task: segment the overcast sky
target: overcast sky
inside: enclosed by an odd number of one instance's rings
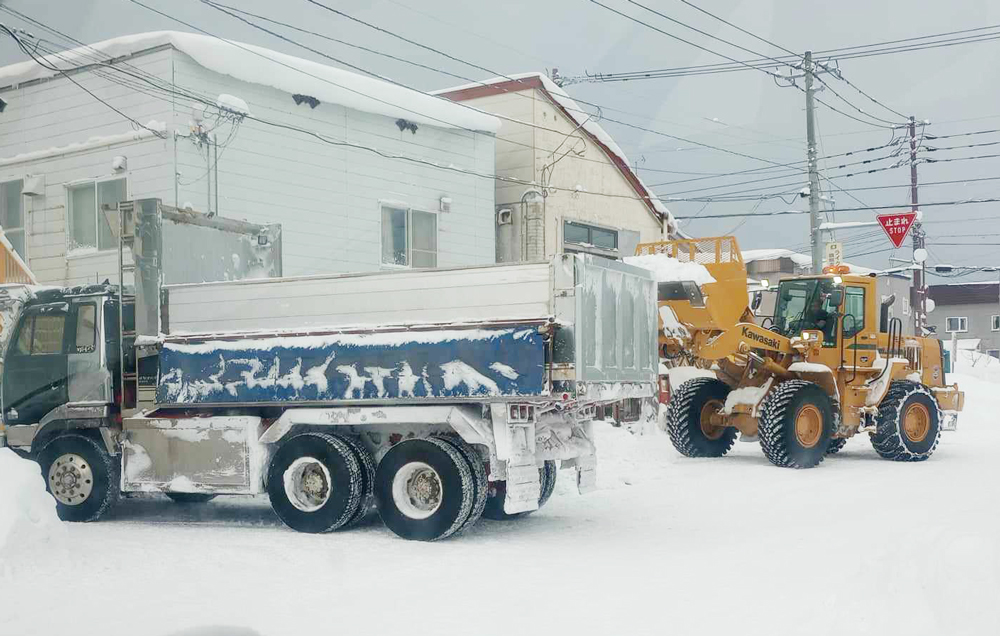
[[[511,0],[496,3],[471,0],[321,0],[328,5],[493,72],[508,74],[557,68],[565,76],[679,67],[727,61],[614,14],[588,0]],[[716,173],[766,167],[766,162],[697,147],[662,135],[673,135],[782,164],[805,159],[804,95],[793,88],[779,88],[764,73],[748,70],[742,72],[618,83],[583,83],[566,86],[570,95],[603,106],[603,115],[649,129],[643,132],[608,121],[601,122],[625,150],[648,185],[693,178],[686,173]],[[916,2],[909,0],[744,0],[694,0],[694,4],[795,52],[861,45],[1000,23],[1000,3],[983,0]],[[932,121],[926,132],[937,135],[1000,128],[1000,39],[983,43],[843,61],[840,69],[852,83],[895,110]],[[299,41],[348,62],[428,91],[465,82],[463,78],[484,79],[491,74],[421,49],[335,15],[304,0],[218,0],[234,6],[429,66],[441,72],[427,70],[310,36],[284,31]],[[87,43],[143,30],[192,30],[126,0],[0,0],[5,4]],[[925,208],[932,262],[1000,266],[1000,232],[1000,203]],[[705,236],[735,231],[743,248],[784,247],[807,250],[808,215],[696,220],[683,225],[690,234]],[[139,0],[208,32],[327,63],[323,58],[246,25],[195,0]],[[854,121],[821,105],[818,112],[822,156],[887,144],[891,131]],[[675,0],[641,0],[646,5],[684,23],[768,56],[783,53]],[[676,216],[732,214],[808,208],[804,198],[788,204],[776,199],[761,202],[716,203],[666,202]],[[712,50],[743,60],[754,56],[708,38],[622,0],[600,2]],[[922,183],[1000,176],[999,158],[919,165]],[[867,229],[838,234],[857,263],[879,267],[889,266],[888,240]],[[1000,196],[1000,180],[923,187],[919,196],[925,202]],[[909,204],[909,188],[894,188],[831,193],[837,208]],[[658,195],[688,197],[726,193],[724,188],[687,193],[678,192],[770,176],[749,175],[651,187]],[[903,167],[870,175],[834,180],[843,189],[908,185],[909,169]],[[827,79],[834,90],[856,106],[887,120],[899,119],[842,82]],[[1000,145],[930,153],[928,158],[1000,154]],[[939,140],[926,145],[951,146],[1000,140],[1000,134]],[[829,174],[848,173],[852,168],[835,169],[839,163],[884,156],[883,151],[828,160]],[[24,59],[11,41],[0,42],[0,65]],[[866,118],[827,90],[818,96],[841,111]],[[785,191],[796,176],[734,187],[729,191],[774,185]],[[840,212],[837,221],[874,220],[871,212]],[[0,21],[40,31],[3,12]],[[909,254],[908,243],[896,256]]]

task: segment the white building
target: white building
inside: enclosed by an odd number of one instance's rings
[[[0,220],[9,239],[42,283],[75,284],[117,277],[115,244],[99,206],[126,198],[159,197],[164,203],[255,222],[283,224],[284,275],[372,270],[387,266],[453,266],[495,262],[493,161],[499,120],[443,99],[265,49],[187,33],[157,32],[116,38],[47,58],[49,64],[73,71],[57,73],[30,60],[0,69]],[[194,124],[199,118],[218,145],[199,143]],[[251,114],[236,125],[243,100]],[[223,100],[226,109],[215,106],[220,94],[237,97]],[[196,96],[211,105],[191,109]]]
[[[661,240],[676,233],[676,224],[664,204],[648,190],[635,173],[623,151],[593,117],[543,74],[531,72],[438,91],[434,93],[499,116],[503,119],[496,146],[496,173],[509,181],[496,181],[496,202],[498,214],[497,256],[500,261],[537,260],[561,251],[584,251],[611,257],[632,256],[637,243]]]

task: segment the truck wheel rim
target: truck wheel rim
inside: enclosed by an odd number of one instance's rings
[[[428,518],[436,512],[442,503],[443,488],[440,476],[436,470],[426,463],[420,462],[412,462],[402,466],[393,478],[392,489],[393,502],[402,514],[412,519],[420,520]]]
[[[319,460],[309,457],[304,457],[295,460],[284,473],[284,485],[286,496],[295,508],[304,512],[314,512],[324,506],[330,498],[332,485],[332,481],[329,470]]]
[[[796,415],[795,424],[795,432],[796,438],[800,445],[807,448],[812,448],[818,443],[822,433],[822,415],[817,407],[810,404],[801,407]]]
[[[58,457],[50,468],[48,474],[50,490],[57,501],[65,505],[78,505],[87,500],[92,492],[94,479],[92,470],[89,462],[79,455],[68,453]]]
[[[918,443],[925,440],[930,430],[930,422],[931,420],[929,411],[923,404],[915,403],[909,406],[905,412],[903,429],[906,436],[911,442]]]
[[[725,427],[714,425],[711,421],[712,417],[718,413],[724,406],[721,401],[712,399],[706,402],[703,406],[700,413],[700,427],[705,437],[711,440],[717,440],[724,434]]]

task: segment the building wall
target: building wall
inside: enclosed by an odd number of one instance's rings
[[[132,139],[74,151],[70,144],[82,144],[92,137],[127,136],[135,127],[62,76],[0,93],[9,104],[0,120],[0,181],[18,180],[29,174],[45,176],[45,195],[22,197],[26,221],[28,262],[40,282],[65,285],[117,279],[117,252],[68,249],[66,184],[114,176],[111,159],[121,154],[127,157],[128,198],[160,198],[167,204],[211,210],[229,218],[282,223],[285,275],[375,270],[381,267],[381,202],[437,213],[438,267],[495,262],[494,180],[380,156],[372,152],[333,145],[300,133],[246,120],[219,154],[219,210],[214,210],[214,172],[209,176],[206,154],[187,137]],[[486,174],[494,172],[495,142],[493,135],[419,125],[416,134],[398,129],[393,118],[354,111],[334,104],[295,105],[291,95],[210,72],[170,46],[129,59],[131,65],[212,99],[225,92],[248,101],[253,116],[318,132],[325,137]],[[190,131],[191,103],[185,99],[141,92],[90,72],[76,73],[73,79],[139,122],[160,121],[183,135]],[[50,148],[61,149],[52,156],[37,158],[15,156]],[[451,212],[439,212],[441,197],[451,198]],[[224,140],[231,130],[227,124],[217,131]],[[213,198],[208,200],[209,177],[213,182]]]
[[[603,151],[536,88],[471,99],[462,102],[487,112],[504,116],[497,138],[496,174],[541,184],[543,167],[547,184],[564,190],[551,191],[540,206],[544,214],[544,253],[548,257],[563,249],[562,230],[564,221],[576,221],[609,229],[626,231],[618,236],[622,256],[632,255],[635,243],[662,240],[661,223],[637,197],[636,192]],[[514,211],[513,242],[520,243],[530,242],[530,237],[519,237],[522,195],[531,187],[523,184],[498,181],[496,185],[496,206]],[[573,192],[578,186],[610,196]],[[527,122],[534,125],[520,124],[509,119]]]
[[[172,198],[172,141],[155,138],[125,140],[94,147],[84,145],[75,150],[66,146],[82,144],[93,138],[141,136],[134,126],[65,78],[57,78],[3,91],[0,95],[8,104],[0,120],[0,182],[23,179],[27,175],[42,175],[45,179],[44,195],[22,197],[26,234],[27,262],[40,283],[72,285],[117,279],[117,252],[97,252],[93,250],[69,250],[67,240],[67,184],[116,176],[111,163],[116,155],[128,156],[128,168],[124,173],[131,196]],[[174,107],[171,103],[92,73],[77,73],[72,78],[144,125],[150,121],[169,122]],[[131,61],[132,66],[160,77],[170,77],[171,49],[164,48]],[[48,149],[64,149],[46,156],[17,157],[26,153],[38,153]]]
[[[992,350],[1000,350],[1000,331],[992,331],[992,316],[1000,315],[1000,300],[992,303],[984,303],[945,305],[938,304],[933,312],[928,315],[928,323],[936,327],[938,336],[947,342],[952,338],[952,333],[946,330],[946,318],[951,317],[966,317],[968,321],[968,331],[956,333],[959,339],[981,339],[979,350],[985,352]]]

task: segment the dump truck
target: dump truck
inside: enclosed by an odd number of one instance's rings
[[[121,285],[39,290],[22,305],[3,362],[3,413],[7,445],[38,460],[62,519],[85,522],[100,518],[122,494],[162,493],[182,503],[195,504],[219,495],[268,495],[273,511],[290,529],[322,533],[352,526],[374,507],[390,530],[407,539],[437,540],[471,527],[482,516],[506,520],[534,512],[552,495],[558,468],[573,470],[580,493],[594,489],[596,481],[595,413],[610,406],[627,418],[641,414],[641,403],[656,394],[656,286],[648,271],[593,256],[562,254],[547,262],[281,278],[275,229],[170,209],[155,199],[121,203],[115,220],[120,242]],[[227,267],[212,281],[179,276],[204,258]],[[202,241],[178,234],[175,226],[200,229]]]
[[[664,425],[676,450],[688,457],[719,457],[728,453],[739,433],[745,441],[758,440],[766,458],[779,467],[807,468],[816,466],[856,434],[867,433],[876,452],[885,459],[917,462],[931,457],[943,430],[954,430],[965,394],[946,381],[942,341],[903,334],[901,320],[888,316],[892,298],[885,301],[876,293],[876,276],[853,274],[847,265],[829,266],[819,275],[788,277],[778,282],[774,317],[754,316],[760,300],[748,295],[746,269],[734,236],[640,244],[636,250],[647,267],[653,263],[666,274],[658,276],[659,347],[669,371],[687,379],[671,393]]]

